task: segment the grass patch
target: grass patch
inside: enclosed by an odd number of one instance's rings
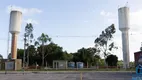
[[[109,69],[33,69],[25,70],[26,71],[135,71],[135,69],[111,69],[107,68]],[[19,71],[23,71],[23,70],[19,70]]]
[[[111,68],[105,69],[95,69],[86,68],[82,69],[34,69],[20,70],[15,70],[20,72],[27,71],[56,71],[54,72],[59,71],[135,71],[135,68],[127,69],[115,69],[117,68],[109,69]],[[0,72],[7,71],[5,70],[1,70]],[[8,69],[8,71],[9,71],[9,70]]]

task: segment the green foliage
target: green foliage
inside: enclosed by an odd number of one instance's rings
[[[34,38],[33,33],[33,25],[31,23],[27,23],[27,25],[25,27],[24,39],[25,43],[24,46],[27,46],[27,50],[26,55],[27,59],[26,57],[27,63],[28,66],[29,64],[29,48],[33,40],[33,36]]]
[[[17,49],[17,59],[22,59],[23,62],[24,49]],[[10,52],[8,55],[8,59],[12,59],[11,56],[12,58],[12,54]]]
[[[35,62],[36,50],[36,49],[34,45],[30,45],[26,50],[27,53],[29,50],[29,55],[28,53],[29,57],[29,65],[34,65],[35,64],[34,60]]]
[[[26,54],[29,50],[29,58],[30,56],[29,61],[29,66],[33,65],[34,63],[35,65],[36,60],[35,59],[37,55],[35,54],[35,50],[34,45],[29,46],[26,50]],[[18,59],[22,59],[23,62],[24,49],[17,49],[17,57]],[[26,56],[28,55],[27,53]],[[11,55],[11,54],[10,53],[10,55]],[[27,61],[27,58],[26,59]]]
[[[96,54],[96,49],[94,48],[90,48],[84,49],[86,48],[82,48],[80,49],[75,53],[73,55],[73,61],[78,62],[84,62],[86,65],[86,67],[88,62],[88,66],[90,66],[94,63],[92,63],[95,59],[94,55],[96,55],[95,52]]]
[[[3,59],[3,57],[0,53],[0,59]]]
[[[52,42],[50,44],[46,45],[45,46],[45,53],[46,59],[45,57],[46,63],[47,61],[49,65],[52,65],[53,60],[70,60],[71,58],[71,56],[65,51],[63,51],[63,48]]]
[[[24,51],[23,49],[17,49],[17,54],[18,52],[17,57],[19,59],[23,59]]]
[[[42,33],[41,36],[40,35],[37,39],[37,41],[35,41],[35,45],[37,46],[41,46],[40,51],[41,49],[42,61],[42,66],[44,66],[44,62],[45,64],[44,60],[47,55],[45,57],[45,49],[44,51],[45,46],[44,48],[45,43],[50,42],[51,42],[51,38],[46,34]]]
[[[43,45],[49,41],[50,43],[51,39],[47,34],[42,33],[40,37],[37,38],[37,39],[39,43],[36,44],[40,44],[41,43]]]
[[[45,60],[44,65],[47,61],[48,66],[52,66],[53,59],[54,60],[72,60],[72,54],[69,54],[65,51],[63,51],[62,47],[61,47],[56,44],[52,42],[47,45],[44,45],[44,50],[45,52],[44,57],[45,55]],[[39,64],[41,67],[42,63],[42,46],[39,46],[37,50],[37,52],[35,47],[36,46],[32,45],[30,46],[26,49],[26,53],[29,49],[29,58],[30,56],[29,61],[29,66],[35,65],[35,63]],[[22,49],[18,49],[17,52],[18,54],[17,55],[18,59],[23,59],[24,50]]]
[[[100,65],[100,63],[101,57],[99,55],[95,55],[93,61],[92,62],[92,66],[96,66]]]
[[[134,68],[135,66],[135,62],[131,61],[130,63],[129,61],[130,68]]]
[[[31,23],[27,23],[27,25],[25,27],[25,35],[24,33],[25,36],[24,41],[25,39],[27,43],[26,43],[28,47],[30,41],[30,43],[31,43],[34,36],[33,35],[33,25]]]
[[[105,60],[104,59],[100,59],[99,62],[99,64],[97,65],[101,66],[105,66],[105,61],[104,63]]]
[[[76,62],[81,61],[85,63],[86,65],[88,61],[88,64],[90,66],[94,64],[95,66],[98,61],[99,61],[100,57],[99,55],[95,54],[96,53],[96,49],[94,48],[85,48],[79,49],[77,53],[68,53],[67,51],[63,51],[63,48],[52,42],[46,45],[44,45],[44,55],[45,59],[44,60],[44,65],[47,61],[48,66],[52,66],[53,59],[54,60],[61,60],[74,61]],[[35,63],[36,63],[41,66],[42,66],[42,46],[37,47],[37,51],[34,45],[31,45],[27,50],[26,48],[26,53],[28,49],[29,51],[29,58],[30,56],[29,62],[30,67],[31,65],[35,65]],[[24,50],[22,49],[18,49],[18,59],[22,59],[23,57]]]
[[[47,34],[43,33],[35,40],[34,45],[31,45],[31,44],[33,40],[33,27],[31,23],[30,23],[26,25],[25,29],[24,40],[26,43],[27,49],[25,50],[27,58],[26,59],[27,63],[29,60],[29,65],[35,65],[35,63],[39,63],[37,64],[44,67],[45,65],[43,64],[47,63],[49,65],[47,66],[52,66],[53,59],[54,60],[64,60],[78,62],[85,62],[83,63],[87,66],[94,66],[98,65],[103,66],[105,62],[103,60],[105,59],[101,59],[100,54],[97,53],[103,53],[105,58],[109,55],[114,48],[117,49],[117,47],[115,47],[114,42],[111,41],[113,37],[113,35],[116,31],[115,30],[114,24],[113,24],[105,29],[100,35],[100,36],[95,39],[95,46],[97,47],[83,48],[79,49],[77,52],[73,53],[68,53],[67,51],[63,51],[63,48],[56,44],[52,42],[50,37]],[[23,59],[24,50],[22,49],[18,49],[17,53],[18,53],[17,57],[20,59]],[[46,44],[47,43],[49,44]]]
[[[117,65],[119,66],[123,66],[123,61],[122,60],[118,60]]]
[[[118,58],[116,55],[111,55],[113,54],[109,55],[108,55],[106,59],[106,61],[109,67],[110,66],[117,66]]]
[[[116,31],[113,23],[112,25],[108,27],[103,31],[102,32],[99,37],[98,36],[95,40],[95,46],[97,47],[98,51],[103,53],[104,54],[104,58],[106,58],[106,56],[110,54],[110,53],[113,48],[118,48],[114,46],[114,42],[111,42],[111,41],[113,37],[113,35]]]

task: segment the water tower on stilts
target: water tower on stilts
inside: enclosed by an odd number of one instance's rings
[[[11,53],[12,57],[10,58],[15,59],[17,59],[17,44],[18,34],[20,33],[21,23],[22,13],[19,11],[11,11],[10,16],[10,22],[9,27],[9,31],[12,35],[12,39],[11,48]]]
[[[9,60],[5,62],[5,69],[8,70],[16,70],[21,69],[22,63],[21,59],[17,59],[17,42],[18,36],[20,32],[21,25],[22,21],[22,12],[14,10],[13,9],[10,13],[10,19],[9,28],[9,32],[10,32],[12,36],[11,45],[11,59],[7,59]],[[8,65],[13,65],[11,67]]]
[[[129,60],[130,62],[129,57],[129,8],[127,7],[122,7],[118,9],[118,13],[119,25],[119,29],[122,33],[122,42],[123,56],[123,68],[126,68],[124,69],[129,68]]]

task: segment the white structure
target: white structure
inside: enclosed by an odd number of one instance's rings
[[[129,57],[129,30],[128,32],[129,28],[129,8],[127,7],[122,7],[118,9],[118,13],[119,23],[119,29],[122,33],[122,41],[123,55],[123,68],[129,68],[129,60],[130,62]]]
[[[17,59],[17,39],[18,35],[20,32],[21,25],[22,19],[22,13],[18,11],[11,11],[10,16],[10,22],[9,27],[9,31],[12,35],[12,39],[11,48],[12,59]]]

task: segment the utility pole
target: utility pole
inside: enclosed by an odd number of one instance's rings
[[[8,54],[9,56],[9,41],[10,35],[8,31],[8,35],[7,46],[7,59],[9,59]]]
[[[8,34],[7,47],[7,59],[9,59],[8,54],[9,56],[9,46],[10,34],[8,29]],[[12,10],[12,4],[10,10],[11,12]],[[11,54],[12,56],[12,53]]]

